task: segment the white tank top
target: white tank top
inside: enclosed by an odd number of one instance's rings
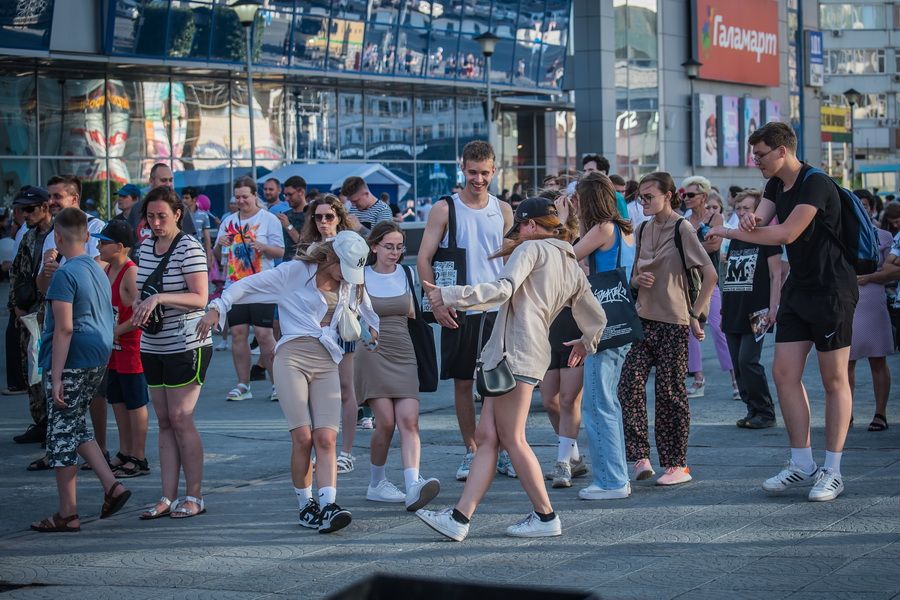
[[[467,267],[467,284],[475,284],[497,280],[503,267],[502,258],[488,258],[502,247],[505,227],[499,199],[490,194],[486,207],[479,209],[472,209],[465,205],[456,193],[452,197],[456,211],[457,245],[466,249]],[[448,233],[445,233],[440,245],[445,248],[448,246]]]

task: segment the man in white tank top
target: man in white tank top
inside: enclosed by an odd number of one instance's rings
[[[503,266],[503,260],[489,258],[503,246],[503,236],[513,225],[513,214],[510,206],[489,193],[489,187],[496,171],[494,150],[486,141],[473,141],[464,146],[462,166],[466,181],[465,188],[452,196],[456,217],[456,235],[458,247],[466,249],[467,285],[497,280]],[[460,430],[467,452],[457,473],[457,480],[466,480],[468,473],[469,465],[476,449],[475,436],[476,423],[474,402],[472,393],[475,363],[481,352],[478,343],[479,328],[484,319],[483,346],[490,337],[496,313],[474,313],[464,319],[452,309],[441,307],[434,311],[435,318],[441,326],[441,379],[454,379],[455,405]],[[434,282],[432,260],[437,249],[448,245],[449,206],[447,202],[436,202],[430,211],[417,259],[417,269],[421,281]]]

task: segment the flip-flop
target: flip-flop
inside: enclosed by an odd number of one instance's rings
[[[868,431],[873,432],[878,432],[887,430],[889,427],[886,417],[882,414],[876,413],[873,418],[872,422],[868,425]]]
[[[131,496],[131,492],[124,488],[123,484],[117,481],[104,495],[104,501],[101,509],[100,518],[103,519],[110,517],[121,509],[126,503]],[[118,487],[122,487],[123,491],[119,496],[113,497],[113,491]]]
[[[31,530],[43,533],[57,532],[62,533],[79,532],[81,527],[69,527],[68,524],[72,521],[80,519],[77,513],[67,517],[62,517],[58,512],[50,517],[44,519],[36,525],[32,524],[30,527]]]
[[[172,509],[177,506],[177,500],[174,502],[163,495],[156,504],[163,504],[167,507],[162,510],[157,510],[155,505],[150,509],[140,514],[139,517],[142,520],[152,520],[170,515]]]

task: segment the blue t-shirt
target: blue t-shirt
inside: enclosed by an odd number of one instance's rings
[[[46,296],[48,302],[40,348],[39,366],[48,372],[51,367],[53,337],[55,324],[52,309],[52,301],[72,303],[73,333],[65,366],[66,370],[106,366],[112,349],[114,324],[110,285],[107,277],[99,265],[90,256],[82,255],[65,262],[53,275]]]

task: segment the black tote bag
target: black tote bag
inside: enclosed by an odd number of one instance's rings
[[[466,249],[457,247],[457,234],[455,204],[452,196],[445,196],[439,199],[448,202],[448,248],[437,248],[432,260],[432,267],[434,274],[434,284],[439,287],[454,285],[465,285],[467,281],[467,272]],[[421,308],[425,323],[436,323],[430,304],[423,290]],[[458,311],[456,320],[460,327],[465,316],[464,311]]]
[[[424,319],[419,304],[416,299],[415,289],[410,269],[407,267],[403,267],[406,274],[408,285],[413,298],[413,302],[415,309],[415,318],[407,319],[408,329],[416,356],[419,386],[419,392],[433,392],[437,390],[439,377],[434,336],[431,326]]]
[[[617,245],[616,269],[607,271],[597,272],[593,255],[589,258],[591,274],[588,278],[594,295],[600,303],[607,317],[607,323],[597,347],[597,352],[616,348],[642,340],[643,332],[632,295],[628,276],[621,264],[621,246],[623,242],[620,230],[616,226]]]

